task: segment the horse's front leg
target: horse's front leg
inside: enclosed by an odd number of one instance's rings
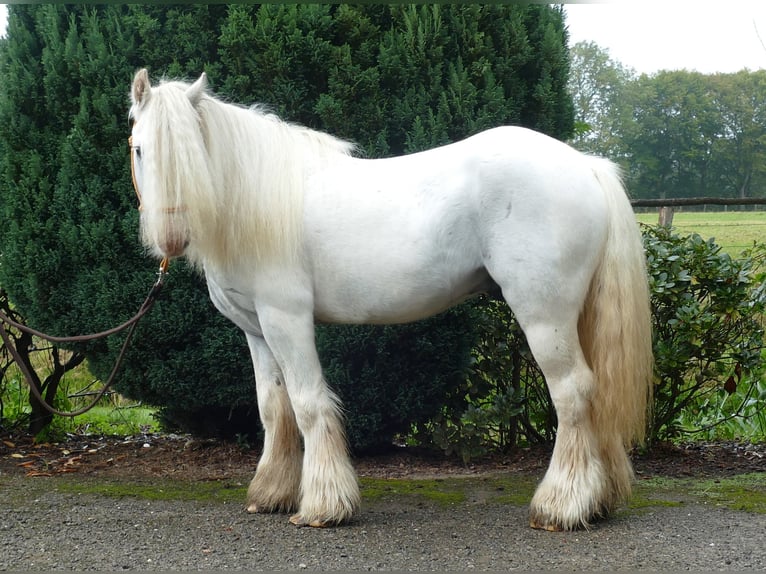
[[[294,524],[320,527],[344,523],[350,519],[360,502],[358,480],[350,461],[342,419],[339,399],[328,387],[324,379],[315,345],[313,315],[268,308],[259,310],[264,336],[284,375],[287,390],[296,421],[304,442],[304,453],[298,512],[289,519]]]
[[[280,369],[271,351],[262,337],[250,334],[246,334],[254,366],[259,413],[264,431],[264,446],[255,475],[248,488],[247,503],[247,512],[294,512],[298,507],[300,492],[302,453],[299,432]]]

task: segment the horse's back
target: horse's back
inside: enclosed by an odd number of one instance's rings
[[[404,203],[428,204],[433,210],[440,200],[445,204],[469,208],[480,217],[506,216],[507,207],[523,209],[535,220],[565,210],[572,215],[599,217],[598,206],[604,204],[603,192],[594,171],[595,162],[606,161],[587,156],[568,145],[547,135],[519,126],[503,126],[484,131],[457,142],[414,154],[378,160],[358,160],[358,168],[375,188]]]

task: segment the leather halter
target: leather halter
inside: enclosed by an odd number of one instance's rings
[[[136,177],[135,168],[135,151],[141,147],[133,145],[132,135],[128,137],[128,141],[130,152],[130,157],[131,177],[134,189],[139,203],[138,210],[143,212],[143,206],[141,193],[140,193]],[[186,211],[187,207],[166,207],[159,210],[163,213],[169,214]]]
[[[137,146],[133,146],[132,134],[128,139],[128,142],[130,150],[130,162],[132,183],[139,203],[138,210],[143,211],[142,199],[136,179],[134,155]],[[159,269],[160,277],[163,277],[167,272],[169,265],[169,257],[163,257]],[[167,208],[163,211],[167,213],[172,213],[180,210],[184,210],[184,208]]]
[[[130,163],[132,183],[139,202],[138,210],[141,211],[143,210],[142,200],[141,196],[136,179],[134,155],[135,155],[136,146],[133,146],[132,134],[128,139],[128,141],[130,152]]]

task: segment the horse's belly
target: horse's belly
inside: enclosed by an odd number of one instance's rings
[[[496,286],[483,268],[468,272],[448,275],[424,271],[416,277],[396,274],[388,275],[384,272],[370,273],[345,281],[341,280],[343,273],[316,279],[314,296],[315,316],[319,322],[362,324],[390,324],[411,322],[435,315],[476,294],[494,290]]]
[[[446,181],[441,178],[410,181],[383,171],[384,163],[376,164],[374,174],[368,178],[374,185],[358,189],[347,181],[358,181],[359,177],[349,177],[344,184],[334,188],[329,185],[318,186],[312,195],[306,197],[305,220],[305,246],[313,287],[315,314],[318,320],[329,322],[389,324],[414,321],[439,313],[467,297],[491,286],[483,261],[481,241],[477,233],[476,210],[473,196],[467,192],[469,176],[455,174]]]

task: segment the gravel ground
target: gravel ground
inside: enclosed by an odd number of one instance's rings
[[[219,501],[198,502],[111,497],[58,491],[56,478],[31,479],[0,473],[2,496],[0,519],[0,570],[302,570],[315,571],[354,570],[456,571],[475,570],[564,570],[568,571],[637,570],[766,570],[766,516],[689,502],[677,507],[655,507],[619,514],[587,531],[554,534],[527,528],[527,507],[473,500],[450,505],[422,502],[393,495],[365,503],[361,512],[349,526],[326,529],[295,528],[283,515],[248,515],[235,503]]]

